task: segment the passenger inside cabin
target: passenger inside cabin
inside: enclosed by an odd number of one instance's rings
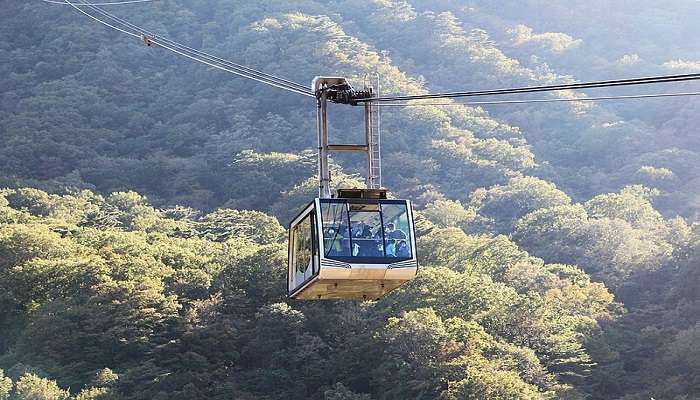
[[[396,243],[395,239],[388,239],[387,242],[385,249],[387,258],[388,257],[396,257]]]
[[[407,237],[406,233],[399,229],[396,229],[394,223],[388,223],[386,226],[385,233],[387,242],[385,248],[387,257],[410,257],[410,253],[406,241]]]
[[[347,228],[345,225],[340,225],[337,231],[332,227],[326,229],[324,233],[326,250],[328,256],[350,256],[349,241],[346,236]]]
[[[376,232],[373,232],[372,227],[363,220],[360,220],[356,222],[352,222],[352,235],[353,243],[352,256],[359,257],[382,257],[383,255],[382,236],[381,229],[378,228]]]
[[[372,236],[373,241],[371,242],[371,246],[367,255],[367,256],[372,257],[384,257],[384,249],[382,243],[382,239],[381,230],[379,229]]]
[[[407,243],[406,240],[400,240],[396,246],[396,257],[400,257],[405,258],[410,257],[410,251]]]
[[[353,238],[357,238],[368,239],[372,238],[372,234],[370,226],[366,224],[362,219],[353,225],[352,230],[352,234]]]
[[[386,227],[386,238],[388,239],[405,240],[407,237],[406,233],[399,229],[395,229],[395,224],[393,223],[388,223]]]

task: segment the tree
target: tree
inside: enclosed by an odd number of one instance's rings
[[[71,397],[67,390],[62,390],[54,381],[31,374],[25,374],[16,382],[15,396],[17,400],[67,400]]]
[[[384,397],[395,398],[438,398],[441,392],[446,389],[446,379],[454,367],[450,367],[449,361],[456,357],[461,347],[452,344],[447,331],[441,318],[431,308],[423,308],[409,312],[400,318],[390,318],[387,324],[379,334],[378,338],[384,346],[383,362],[378,369],[382,372],[376,378],[384,389]],[[401,382],[401,385],[393,385],[389,382]]]
[[[442,200],[438,200],[429,204],[428,204],[422,212],[422,214],[439,227],[443,228],[452,227],[459,227],[463,229],[467,227],[469,223],[476,217],[475,211],[465,209],[459,201]]]
[[[75,396],[75,400],[110,400],[115,398],[111,393],[111,390],[107,388],[101,388],[93,387],[91,388],[86,388],[80,391],[76,397]]]
[[[500,232],[509,232],[517,220],[527,214],[536,210],[568,205],[572,201],[565,193],[561,191],[553,184],[534,177],[518,177],[511,179],[506,185],[497,185],[487,189],[476,190],[471,197],[470,205],[476,209],[480,215],[493,220],[495,231]]]
[[[336,383],[332,388],[324,392],[324,400],[371,400],[370,395],[366,394],[358,394],[353,392],[346,387],[341,383]]]
[[[554,398],[549,394],[541,393],[533,386],[526,383],[519,379],[518,374],[510,371],[486,371],[472,370],[469,378],[455,383],[451,384],[444,398],[450,400],[473,400],[482,399],[505,400],[541,400]]]
[[[532,253],[550,262],[556,262],[574,264],[578,261],[581,250],[576,245],[578,239],[588,223],[588,216],[584,207],[580,205],[567,205],[540,209],[527,214],[517,221],[513,235],[516,242]]]
[[[102,45],[103,27],[75,18],[73,8],[26,2],[6,2],[0,25],[0,84],[0,188],[0,211],[0,362],[14,379],[25,364],[37,367],[36,376],[54,376],[62,387],[83,388],[80,398],[118,397],[145,399],[272,399],[340,397],[463,398],[700,398],[692,347],[699,315],[697,226],[690,228],[699,207],[700,142],[695,133],[698,103],[691,98],[615,106],[577,102],[492,108],[469,105],[404,107],[382,110],[383,184],[397,196],[415,199],[426,215],[416,217],[421,268],[418,278],[380,301],[349,305],[343,302],[285,302],[284,224],[316,195],[314,106],[293,94],[152,54],[153,49],[124,41]],[[162,23],[155,29],[209,52],[302,83],[320,72],[346,74],[357,89],[380,74],[382,93],[390,95],[565,83],[590,74],[630,76],[646,69],[698,69],[692,36],[697,12],[690,3],[577,1],[541,5],[542,1],[402,1],[318,0],[238,2],[214,0],[154,8],[151,16],[125,8],[125,18],[139,25],[153,17]],[[340,106],[329,121],[334,143],[355,143],[362,109]],[[333,182],[361,188],[362,159],[339,153],[332,170]],[[112,384],[93,377],[107,366],[120,374]],[[664,193],[633,186],[617,192],[622,185],[642,182]],[[628,311],[620,315],[609,286]],[[567,29],[519,26],[524,21]],[[572,99],[576,93],[556,92],[552,98]],[[630,50],[630,38],[645,46]]]
[[[329,375],[328,367],[329,347],[323,340],[306,329],[307,321],[304,314],[283,303],[263,306],[255,316],[255,323],[250,334],[250,339],[243,349],[242,359],[250,366],[246,372],[247,380],[245,387],[249,390],[261,393],[268,393],[275,398],[309,395],[319,390],[322,384]],[[275,389],[270,389],[270,385],[276,385]]]
[[[28,224],[24,225],[4,225],[0,226],[0,275],[11,267],[36,258],[60,258],[69,255],[74,249],[74,245],[71,241],[61,238],[60,234],[53,231],[47,225],[39,224]]]
[[[94,378],[91,384],[96,387],[110,387],[114,385],[118,381],[119,377],[115,372],[108,368],[103,368],[96,373]]]
[[[215,286],[224,296],[227,307],[238,312],[253,313],[262,305],[282,301],[286,294],[286,272],[287,250],[285,246],[275,244],[262,247],[253,254],[244,258],[237,263],[225,266],[217,278]]]
[[[203,217],[196,227],[201,236],[214,241],[225,241],[232,238],[243,239],[247,239],[260,244],[269,244],[279,242],[283,237],[285,231],[275,218],[258,211],[220,209]]]
[[[663,218],[659,212],[654,209],[650,201],[656,192],[639,186],[632,186],[624,189],[619,193],[612,193],[597,196],[585,203],[588,214],[591,218],[598,218],[621,219],[631,224],[633,227],[647,229],[652,231],[663,229]]]
[[[11,379],[4,375],[4,371],[0,369],[0,400],[5,400],[9,399],[10,394],[13,389],[14,385]]]
[[[51,302],[40,309],[30,325],[23,332],[18,348],[23,349],[17,356],[21,359],[38,359],[50,365],[60,361],[62,369],[54,371],[66,377],[71,386],[82,386],[92,378],[93,372],[102,369],[106,365],[121,365],[138,361],[142,363],[146,362],[157,348],[168,343],[176,330],[180,305],[174,296],[166,296],[160,283],[147,279],[139,283],[110,281],[93,286],[86,293],[64,300]]]

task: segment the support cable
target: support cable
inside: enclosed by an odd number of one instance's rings
[[[147,35],[150,40],[166,42],[166,44],[191,52],[199,56],[204,57],[217,62],[224,63],[233,68],[240,69],[245,72],[257,75],[262,78],[268,78],[272,80],[282,82],[294,88],[310,92],[309,88],[305,85],[259,71],[231,61],[223,59],[205,52],[185,45],[156,34],[153,32],[138,26],[97,7],[90,7],[95,11],[114,21],[129,27],[132,29]]]
[[[355,102],[372,102],[380,106],[398,107],[407,106],[421,106],[481,105],[514,104],[567,102],[649,98],[662,97],[695,96],[699,93],[666,93],[643,95],[615,96],[605,96],[569,99],[543,99],[471,102],[465,103],[390,103],[418,100],[455,98],[569,90],[650,84],[700,80],[700,73],[671,75],[565,84],[508,88],[487,90],[399,96],[381,96],[358,98]],[[163,37],[114,15],[96,6],[100,4],[110,4],[151,1],[153,0],[126,0],[108,3],[90,3],[85,0],[42,0],[51,3],[67,4],[92,19],[108,27],[131,36],[141,38],[149,45],[155,45],[200,63],[261,83],[309,97],[315,97],[311,90],[304,85],[250,68],[215,56]],[[83,6],[108,19],[107,21],[85,11]]]
[[[509,88],[488,90],[457,92],[453,92],[430,94],[398,96],[368,97],[355,100],[361,102],[379,102],[404,101],[430,99],[455,98],[495,95],[503,95],[521,93],[543,92],[607,87],[626,86],[687,81],[700,80],[700,73],[691,73],[693,74],[669,75],[626,79],[588,82],[581,83],[537,86]]]
[[[609,96],[563,99],[538,99],[516,100],[494,101],[457,102],[441,103],[421,103],[417,102],[407,103],[377,103],[376,106],[383,107],[402,107],[425,106],[467,106],[490,105],[519,104],[545,103],[566,102],[587,102],[607,100],[642,99],[649,98],[680,97],[700,96],[700,92],[682,92],[678,93],[663,93],[635,95]]]
[[[141,37],[137,33],[130,32],[110,24],[86,12],[76,5],[69,0],[65,0],[66,3],[81,13],[94,20],[100,23],[113,29],[131,36],[136,37]]]
[[[311,93],[308,87],[301,84],[259,71],[212,55],[207,53],[187,46],[172,40],[165,38],[139,26],[133,24],[108,12],[97,7],[89,7],[108,18],[142,34],[147,35],[146,39],[154,44],[157,42],[164,42],[168,45],[187,53],[193,53],[194,57],[199,58],[207,58],[207,61],[224,64],[231,69],[235,69],[244,74],[251,74],[260,79],[269,81],[275,84],[286,86],[293,90],[302,91],[306,93]],[[84,4],[85,0],[79,0]]]
[[[193,60],[230,73],[278,88],[310,97],[314,97],[310,90],[303,85],[237,64],[211,55],[159,36],[107,12],[83,0],[76,1],[64,0],[64,2],[83,14],[100,23],[111,28],[134,37],[143,38],[148,45],[156,45],[170,51]],[[110,22],[105,21],[85,11],[82,7],[86,7],[108,18]]]
[[[151,2],[155,0],[122,0],[124,1],[105,2],[93,3],[89,3],[89,5],[96,6],[104,6],[119,5],[139,3]],[[50,0],[42,0],[43,2],[52,4],[69,5],[66,1]]]

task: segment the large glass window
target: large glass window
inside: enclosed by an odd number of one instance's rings
[[[413,254],[407,204],[405,202],[388,200],[387,203],[362,203],[339,200],[321,200],[321,208],[322,228],[325,257],[334,258],[359,258],[374,259],[366,262],[382,262],[386,258],[411,258]]]
[[[354,211],[351,204],[350,221],[352,237],[352,257],[384,257],[383,241],[382,220],[378,207],[374,210],[366,210],[362,209]]]
[[[381,204],[381,210],[383,218],[384,228],[384,243],[386,256],[391,257],[408,258],[412,256],[411,240],[410,235],[411,230],[409,225],[408,212],[407,208],[405,204]]]
[[[351,256],[350,236],[347,207],[347,203],[342,202],[335,202],[331,203],[321,203],[321,212],[323,224],[324,247],[325,257],[347,257]]]
[[[313,275],[314,271],[313,264],[313,240],[312,225],[313,216],[310,214],[294,227],[293,238],[293,282],[295,287],[301,284]]]

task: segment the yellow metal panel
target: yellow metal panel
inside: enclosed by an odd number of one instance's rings
[[[417,272],[417,268],[399,268],[387,269],[385,275],[385,279],[390,280],[412,280],[416,276]]]
[[[299,293],[297,293],[293,298],[306,300],[323,299],[369,300],[375,300],[380,298],[408,281],[409,280],[374,280],[368,279],[360,280],[356,279],[348,280],[319,279],[312,283]]]

